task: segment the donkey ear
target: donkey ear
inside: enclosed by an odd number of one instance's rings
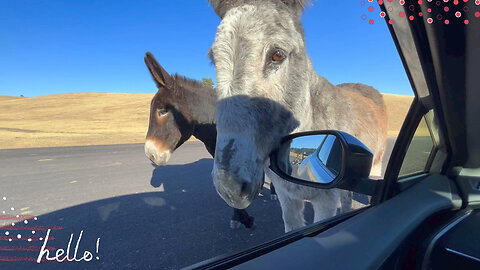
[[[311,1],[309,0],[281,0],[281,2],[285,4],[287,6],[298,16],[300,16],[304,10],[306,5],[311,5]]]
[[[243,0],[209,0],[209,2],[213,8],[216,14],[222,19],[227,12],[229,10],[233,7],[237,5],[241,2],[246,2]]]
[[[167,86],[172,85],[173,81],[173,79],[168,73],[157,61],[154,57],[152,53],[148,52],[147,52],[145,57],[144,59],[147,66],[158,88]]]

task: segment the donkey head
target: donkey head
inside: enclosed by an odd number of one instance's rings
[[[246,208],[258,193],[263,183],[264,169],[269,153],[278,143],[280,138],[288,134],[298,127],[298,119],[307,118],[309,102],[308,83],[313,71],[310,61],[306,54],[303,29],[300,20],[300,16],[306,1],[294,0],[211,0],[212,7],[222,19],[209,55],[216,68],[218,105],[217,120],[217,140],[213,173],[214,181],[217,191],[230,206],[238,208]]]
[[[192,135],[193,129],[190,119],[190,114],[182,105],[182,95],[183,91],[182,86],[176,83],[176,78],[169,75],[157,61],[151,53],[147,53],[144,60],[157,86],[158,90],[151,102],[149,123],[149,127],[147,132],[145,146],[145,154],[151,161],[157,165],[164,165],[169,159],[172,152]]]

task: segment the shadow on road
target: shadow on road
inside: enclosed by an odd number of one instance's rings
[[[152,186],[157,188],[163,186],[165,189],[165,185],[169,186],[174,189],[178,189],[183,190],[188,188],[197,181],[209,181],[213,188],[213,184],[212,179],[210,175],[213,164],[213,159],[204,158],[197,161],[193,163],[182,165],[172,165],[158,166],[154,164],[151,164],[154,169],[152,173],[151,184]],[[190,177],[195,179],[189,179]],[[192,180],[196,181],[192,183]]]
[[[159,191],[115,197],[91,202],[60,210],[40,216],[36,221],[31,220],[30,226],[59,226],[64,229],[51,231],[50,238],[56,238],[48,241],[47,246],[66,250],[71,233],[74,233],[69,255],[72,257],[81,230],[83,234],[76,257],[81,258],[85,250],[91,251],[94,259],[89,262],[43,262],[39,264],[35,262],[0,262],[7,269],[177,269],[222,254],[241,250],[264,242],[284,234],[280,208],[277,202],[260,198],[248,209],[257,219],[257,229],[252,231],[246,229],[230,230],[228,223],[232,211],[216,193],[211,178],[212,159],[202,159],[190,164],[155,167],[152,174],[151,185],[157,187]],[[0,251],[0,256],[38,257],[38,251]],[[44,241],[14,241],[13,245],[40,247]],[[44,238],[47,231],[37,229],[35,236]],[[32,234],[28,231],[18,230],[11,233]],[[96,254],[96,238],[100,238],[99,250]],[[50,256],[56,256],[52,250]]]

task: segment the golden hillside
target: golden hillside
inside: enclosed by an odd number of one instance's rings
[[[124,94],[102,93],[76,93],[74,94],[60,94],[28,98],[0,96],[0,149],[16,148],[91,145],[135,143],[143,143],[148,126],[149,106],[153,94]],[[412,97],[384,94],[389,120],[388,127],[390,136],[396,136],[410,105]]]
[[[24,97],[16,97],[10,96],[0,95],[0,102],[8,100],[18,99],[22,99]]]
[[[388,121],[388,137],[394,137],[398,136],[398,133],[408,112],[414,97],[408,96],[389,94],[382,94],[384,101],[386,105]]]
[[[142,143],[147,132],[150,101],[154,94],[122,94],[100,93],[76,93],[74,94],[66,94],[50,95],[30,98],[8,99],[0,99],[0,148],[48,147],[53,146],[93,145],[131,143]]]

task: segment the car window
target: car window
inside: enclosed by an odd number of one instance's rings
[[[342,156],[342,150],[340,141],[336,137],[332,135],[328,135],[323,144],[321,145],[317,155],[319,159],[324,166],[331,171],[333,175],[338,175],[341,168]]]
[[[333,146],[336,140],[336,137],[332,135],[328,135],[321,147],[319,152],[318,153],[318,157],[322,163],[326,165]]]
[[[341,141],[336,138],[335,138],[327,161],[326,166],[334,175],[338,175],[341,169],[342,163],[342,147],[340,142]]]
[[[125,269],[178,269],[200,261],[250,248],[284,235],[288,223],[283,214],[281,196],[289,193],[279,191],[269,177],[262,178],[255,190],[259,193],[246,209],[233,209],[217,192],[213,177],[218,100],[216,91],[223,85],[241,98],[244,90],[256,96],[244,100],[257,102],[249,111],[228,105],[237,125],[227,131],[248,136],[252,126],[265,136],[246,140],[244,146],[271,147],[268,134],[289,126],[290,130],[277,134],[335,127],[358,137],[350,127],[353,122],[364,124],[372,115],[365,114],[363,121],[337,120],[340,114],[349,113],[352,106],[361,100],[378,106],[379,127],[384,127],[388,136],[382,161],[385,166],[414,94],[377,1],[360,1],[347,4],[341,1],[315,1],[306,7],[299,23],[291,19],[274,17],[275,10],[262,7],[258,11],[269,11],[244,25],[219,27],[221,20],[207,0],[147,1],[52,1],[3,1],[0,28],[0,210],[0,242],[0,269],[33,269],[40,254],[40,268]],[[317,216],[327,218],[370,205],[369,196],[353,193],[351,208],[341,209],[340,204],[329,209],[328,215],[315,215],[313,198],[328,200],[320,195],[295,202],[294,218],[300,212],[305,214],[293,228],[314,223]],[[335,176],[341,167],[339,144],[330,137],[317,156]],[[91,262],[49,260],[40,253],[45,240],[52,259],[58,250],[72,257],[78,241],[78,260],[87,251],[94,255]],[[229,42],[216,37],[219,30],[237,29],[230,34],[254,33],[254,36],[235,36],[230,45],[236,51],[206,55],[210,49]],[[217,76],[215,63],[223,59],[243,61],[224,65],[236,69],[226,76]],[[312,151],[300,148],[289,156],[298,166]],[[146,52],[152,52],[164,70],[153,77],[150,68],[158,66],[147,60]],[[346,98],[339,100],[322,90],[329,87],[342,90]],[[222,154],[233,166],[236,160],[230,154],[244,151],[242,147],[234,147]],[[252,174],[246,170],[252,163],[243,163],[238,169],[248,183]],[[255,162],[269,154],[244,153]],[[275,28],[263,27],[264,18],[274,18]],[[287,122],[292,106],[298,119]],[[310,107],[311,102],[320,100],[326,103],[321,107]],[[321,86],[307,93],[297,87]],[[263,117],[254,122],[248,120],[260,111]],[[230,79],[243,84],[243,90],[230,84]],[[255,5],[272,1],[247,1]],[[268,32],[253,31],[249,27],[257,27]],[[280,106],[265,101],[273,98]],[[337,16],[336,10],[342,10],[342,19]],[[361,115],[361,105],[356,112]]]
[[[427,172],[427,166],[431,156],[434,150],[434,139],[428,125],[427,126],[426,116],[423,116],[419,124],[410,143],[403,162],[399,173],[399,177],[403,177],[425,172]],[[433,114],[433,109],[429,113]]]

